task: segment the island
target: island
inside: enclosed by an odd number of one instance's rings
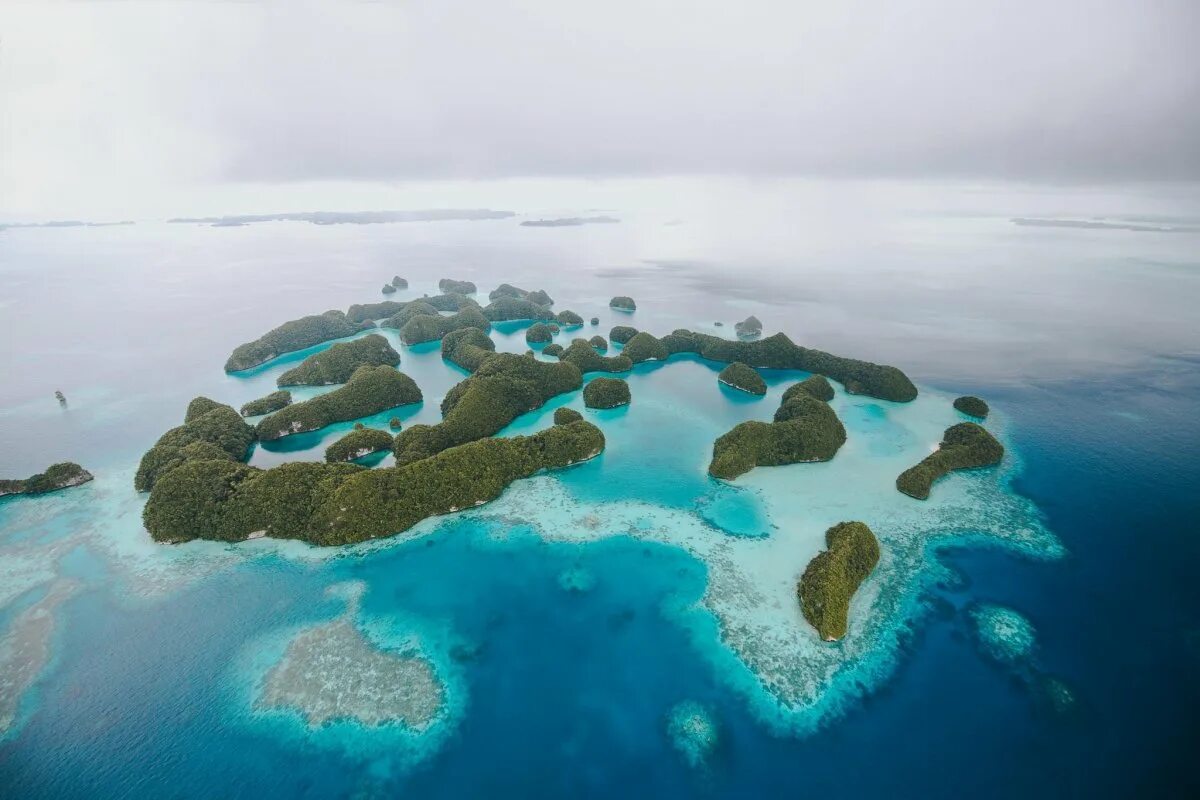
[[[468,294],[472,294],[476,293],[477,289],[476,285],[470,281],[464,281],[447,278],[441,278],[438,285],[440,290],[445,293]]]
[[[916,499],[928,499],[933,482],[952,471],[984,467],[1000,463],[1004,454],[1004,446],[983,427],[973,422],[963,422],[946,429],[938,450],[926,457],[918,464],[901,473],[896,482],[897,490]]]
[[[561,407],[556,409],[553,415],[554,424],[559,425],[564,425],[583,420],[583,415],[576,410],[566,407]]]
[[[555,334],[555,329],[544,323],[536,323],[526,330],[525,338],[528,343],[533,344],[550,342]]]
[[[631,297],[625,296],[616,296],[611,299],[609,305],[612,308],[624,311],[632,312],[636,310],[636,303]]]
[[[954,408],[964,414],[981,419],[985,419],[988,415],[990,410],[988,404],[983,400],[974,396],[960,396],[953,401]]]
[[[309,316],[287,322],[265,334],[257,340],[243,344],[234,349],[225,366],[225,372],[241,371],[261,365],[285,353],[304,349],[334,339],[346,337],[374,326],[369,321],[351,322],[344,313],[338,310],[331,310],[319,315]]]
[[[582,317],[573,311],[567,310],[563,310],[557,314],[555,318],[559,324],[565,327],[575,327],[582,326],[584,321]]]
[[[599,352],[607,352],[608,348],[608,343],[606,339],[599,335],[594,335],[588,341],[588,343]]]
[[[609,337],[610,341],[616,344],[624,345],[640,331],[630,326],[623,326],[619,325],[611,328]]]
[[[272,441],[294,434],[317,430],[333,423],[366,417],[389,409],[422,401],[422,393],[411,377],[388,365],[372,366],[367,365],[358,368],[342,387],[302,402],[295,403],[261,420],[256,427],[258,438],[263,441]]]
[[[173,470],[157,482],[143,511],[143,523],[155,541],[175,543],[200,539],[234,542],[257,536],[296,539],[316,545],[342,545],[395,535],[427,518],[478,506],[499,496],[514,481],[548,469],[562,468],[597,456],[605,447],[602,431],[587,421],[574,421],[527,436],[480,438],[395,467],[370,469],[350,463],[293,462],[265,470],[222,460],[192,461]]]
[[[423,298],[409,302],[379,322],[381,328],[402,329],[407,322],[417,316],[440,316],[439,309]]]
[[[767,388],[765,381],[756,370],[741,362],[733,362],[723,369],[718,376],[718,381],[723,384],[735,389],[752,394],[762,396],[766,394]]]
[[[811,560],[798,583],[797,593],[804,617],[825,641],[835,641],[844,637],[847,631],[850,601],[857,590],[879,562],[880,550],[876,537],[866,524],[856,521],[839,523],[829,528],[825,535],[826,549]]]
[[[564,347],[560,344],[556,343],[551,343],[543,347],[541,352],[544,355],[555,357],[561,357],[565,351]],[[532,353],[532,349],[528,352]]]
[[[385,294],[392,294],[396,292],[397,288],[393,285],[389,283],[384,283],[381,290]]]
[[[61,462],[49,466],[45,471],[23,479],[0,479],[0,497],[19,494],[34,495],[42,494],[80,485],[93,480],[94,476],[75,462]]]
[[[410,346],[424,342],[439,340],[447,334],[461,328],[472,327],[484,332],[490,331],[492,325],[483,315],[478,307],[471,306],[464,309],[450,316],[420,314],[409,319],[400,330],[400,338],[403,343]]]
[[[168,219],[168,223],[206,224],[212,226],[237,226],[262,222],[291,221],[307,222],[319,225],[348,224],[372,224],[410,222],[499,220],[516,216],[515,212],[484,209],[432,209],[401,211],[390,210],[341,212],[337,211],[299,212],[264,214],[231,215],[211,217],[179,218]]]
[[[544,290],[528,291],[507,283],[503,283],[489,294],[489,300],[495,301],[504,298],[510,298],[524,300],[545,307],[552,306],[554,301]]]
[[[438,295],[430,296],[423,296],[421,299],[440,312],[449,312],[458,311],[468,308],[480,309],[478,302],[466,294],[454,292],[449,292]]]
[[[377,366],[384,365],[395,367],[400,363],[400,355],[381,334],[371,334],[346,342],[335,343],[327,349],[306,358],[300,365],[285,372],[277,378],[277,386],[319,386],[345,383],[358,368],[365,365]]]
[[[625,343],[622,350],[622,354],[636,364],[651,360],[666,360],[670,353],[661,340],[644,331],[638,333]]]
[[[186,463],[199,460],[224,460],[232,462],[244,462],[248,457],[250,447],[256,439],[255,429],[246,423],[238,412],[231,407],[201,396],[193,399],[188,405],[183,424],[164,433],[153,446],[143,455],[135,476],[134,484],[137,491],[150,491],[157,479]]]
[[[263,397],[248,402],[241,407],[240,414],[244,417],[259,416],[275,412],[291,404],[292,400],[291,392],[286,390],[278,390]]]
[[[583,395],[585,406],[592,409],[608,409],[628,405],[632,399],[627,381],[617,378],[598,377],[591,380],[584,386]]]
[[[598,326],[600,322],[599,318],[594,316],[590,320],[590,324],[594,326]]]
[[[401,430],[402,426],[401,420],[397,417],[392,417],[389,421],[389,428],[394,431],[398,431]]]
[[[581,338],[575,338],[559,357],[561,361],[572,363],[583,373],[600,371],[605,372],[626,372],[633,368],[633,362],[628,356],[621,354],[610,357],[600,355],[593,346]]]
[[[607,216],[596,216],[594,217],[578,217],[543,219],[522,221],[519,225],[527,227],[560,227],[579,226],[589,224],[611,224],[620,222],[619,219]]]
[[[741,322],[735,323],[735,331],[738,336],[748,338],[758,337],[762,332],[762,322],[756,317],[752,315]]]
[[[495,352],[495,344],[487,334],[477,328],[460,328],[445,335],[442,340],[442,358],[469,372],[475,371],[486,357]]]
[[[845,428],[829,405],[805,392],[797,392],[776,410],[773,422],[749,421],[738,424],[715,441],[708,471],[713,477],[731,480],[758,466],[771,466],[832,460],[846,439]]]
[[[353,323],[358,323],[386,318],[406,307],[409,303],[390,300],[385,300],[376,303],[360,304],[352,304],[346,314],[348,320]]]
[[[799,393],[805,393],[821,401],[826,402],[832,401],[835,395],[833,387],[825,377],[820,375],[813,375],[808,378],[794,384],[786,389],[781,399],[781,404],[786,404]]]
[[[377,452],[391,449],[393,442],[393,436],[384,431],[363,426],[359,423],[352,431],[329,446],[325,452],[325,461],[329,463],[352,461]]]
[[[493,322],[519,320],[554,320],[556,315],[547,306],[539,304],[525,298],[501,297],[494,300],[482,309],[485,317]]]
[[[391,283],[392,286],[398,289],[408,289],[408,280],[397,275],[392,278]]]

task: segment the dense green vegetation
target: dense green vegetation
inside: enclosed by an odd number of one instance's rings
[[[953,407],[962,413],[982,419],[988,416],[990,410],[988,404],[983,400],[974,396],[962,396],[957,398],[953,402]]]
[[[242,417],[259,416],[277,411],[291,404],[293,398],[289,390],[278,390],[263,397],[248,402],[241,407],[240,412]]]
[[[708,472],[715,477],[729,479],[738,477],[756,466],[769,466],[830,460],[846,440],[845,429],[830,406],[801,391],[779,407],[772,422],[749,421],[741,423],[716,440]]]
[[[369,322],[351,322],[342,311],[331,310],[319,315],[308,316],[287,322],[270,331],[255,341],[243,344],[234,349],[225,366],[227,372],[239,371],[258,366],[284,353],[303,349],[330,340],[345,337],[372,326]]]
[[[564,425],[579,421],[583,419],[582,414],[574,409],[563,407],[556,409],[553,415],[553,420],[555,425]]]
[[[794,384],[784,391],[781,402],[785,404],[799,393],[804,393],[824,402],[831,402],[835,395],[834,390],[827,379],[820,375],[813,375],[808,378]]]
[[[762,323],[756,316],[752,315],[743,321],[735,323],[735,331],[738,336],[747,337],[758,337],[762,332]]]
[[[575,327],[583,325],[583,318],[575,312],[568,310],[563,310],[556,315],[557,322],[564,327]]]
[[[276,381],[279,386],[305,385],[316,386],[344,383],[362,365],[386,365],[394,367],[400,363],[400,355],[381,334],[370,334],[347,342],[335,343],[327,349],[306,358],[300,365],[283,373]]]
[[[599,325],[599,321],[600,322],[598,317],[592,317],[590,320],[590,324],[594,326]]]
[[[477,290],[476,285],[470,281],[462,281],[446,278],[439,280],[439,288],[443,293],[468,294],[474,294]]]
[[[443,421],[436,425],[412,425],[397,436],[394,450],[398,464],[410,463],[458,445],[495,434],[518,416],[541,406],[553,396],[580,388],[582,380],[580,370],[570,363],[539,361],[534,356],[497,353],[485,359],[472,375],[450,389],[442,402]]]
[[[428,341],[438,340],[452,331],[468,327],[476,328],[484,332],[490,331],[491,325],[477,307],[468,307],[450,316],[417,315],[408,320],[400,330],[400,339],[407,345],[413,345]]]
[[[719,382],[748,393],[758,395],[765,395],[767,390],[766,383],[756,370],[740,362],[733,362],[723,369],[718,376]]]
[[[398,289],[408,289],[408,283],[406,279],[396,275],[391,279],[391,284]]]
[[[350,461],[379,451],[390,450],[393,444],[393,436],[385,431],[363,427],[358,427],[329,446],[325,452],[325,460],[330,463]]]
[[[351,322],[356,323],[385,318],[403,309],[407,303],[388,300],[375,303],[351,305],[347,313],[347,319]]]
[[[618,378],[611,378],[599,377],[591,380],[584,386],[583,395],[584,403],[588,408],[599,409],[607,409],[629,404],[631,400],[631,395],[627,382]]]
[[[594,335],[587,341],[593,348],[600,352],[607,352],[608,348],[608,343],[606,339],[599,335]]]
[[[532,344],[550,342],[554,335],[555,329],[544,323],[539,322],[529,327],[526,331],[525,338],[528,343]]]
[[[546,306],[552,306],[554,303],[553,299],[543,290],[539,289],[531,292],[527,295],[526,299],[539,305]]]
[[[249,448],[256,438],[255,432],[232,407],[199,396],[189,404],[183,425],[167,431],[142,458],[135,476],[135,487],[139,492],[151,489],[158,478],[185,463],[196,460],[224,460],[239,462],[246,460]]]
[[[612,343],[624,345],[640,331],[630,326],[620,326],[615,326],[611,329],[609,338]]]
[[[440,295],[427,296],[420,299],[441,312],[450,312],[462,310],[469,307],[479,308],[479,304],[472,298],[462,293],[448,292]]]
[[[827,549],[814,557],[805,570],[796,590],[804,616],[825,641],[835,641],[846,635],[848,623],[849,605],[854,594],[878,563],[881,552],[876,537],[866,524],[856,521],[840,523],[828,529],[825,537]]]
[[[489,299],[495,301],[505,298],[510,298],[526,300],[536,305],[547,307],[553,305],[553,300],[544,290],[528,291],[507,283],[503,283],[489,294]]]
[[[616,296],[611,299],[609,305],[613,308],[628,311],[636,311],[636,303],[631,297],[625,296]]]
[[[168,474],[155,488],[144,510],[143,521],[155,540],[175,542],[198,538],[240,542],[255,533],[282,538],[294,538],[320,545],[339,545],[392,535],[407,529],[426,518],[480,505],[499,496],[510,483],[544,469],[561,468],[597,455],[605,447],[602,431],[585,421],[575,421],[528,436],[480,439],[405,465],[371,470],[352,464],[289,463],[266,471],[224,461],[195,461]]]
[[[394,431],[399,431],[402,427],[401,420],[397,417],[392,417],[389,421],[389,428]]]
[[[442,340],[442,357],[469,372],[474,372],[486,358],[495,352],[495,344],[487,334],[477,328],[462,328],[447,334]]]
[[[397,288],[393,285],[389,283],[385,283],[382,287],[381,291],[385,294],[392,294],[396,292]]]
[[[600,355],[588,342],[578,338],[573,340],[560,356],[560,360],[566,362],[574,364],[583,373],[600,371],[605,372],[625,372],[632,369],[633,363],[626,355],[620,354],[610,357]]]
[[[405,305],[379,323],[380,327],[397,329],[401,329],[408,321],[417,316],[439,316],[438,310],[425,299],[417,299]]]
[[[952,471],[993,465],[1000,462],[1004,454],[1004,447],[984,427],[972,422],[964,422],[952,426],[945,431],[939,449],[925,458],[920,463],[904,472],[897,478],[896,485],[899,491],[917,499],[928,499],[933,482]]]
[[[292,434],[316,430],[333,423],[365,417],[388,409],[422,401],[421,391],[410,377],[389,366],[361,366],[344,386],[306,401],[295,403],[267,417],[258,423],[256,430],[260,439],[270,441]]]
[[[541,354],[554,357],[561,357],[565,351],[564,347],[560,344],[556,343],[551,343],[542,348]],[[528,352],[532,353],[532,349]]]
[[[622,350],[622,355],[628,358],[635,364],[650,360],[665,360],[669,355],[669,351],[661,340],[646,332],[639,332],[625,343]]]
[[[25,479],[14,479],[0,480],[0,497],[15,494],[41,494],[79,485],[93,480],[93,475],[76,463],[70,462],[62,462],[51,465],[44,472],[35,474]]]
[[[492,322],[518,320],[553,320],[556,316],[550,309],[526,299],[520,298],[502,297],[493,301],[482,309],[484,316]]]

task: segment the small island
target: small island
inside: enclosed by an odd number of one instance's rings
[[[594,316],[590,319],[590,324],[593,326],[598,326],[600,322],[599,318]]]
[[[398,431],[401,430],[402,426],[401,420],[397,417],[392,417],[389,421],[389,428],[394,431]]]
[[[597,216],[593,217],[576,217],[528,220],[522,221],[520,225],[526,227],[569,227],[590,224],[612,224],[620,222],[619,219],[608,216]]]
[[[32,495],[42,494],[80,485],[93,480],[94,476],[78,464],[71,462],[62,462],[51,465],[44,472],[35,474],[25,479],[0,479],[0,497],[19,494]]]
[[[343,387],[305,401],[293,404],[267,417],[258,423],[255,429],[260,440],[272,441],[294,434],[317,430],[333,423],[366,417],[396,407],[421,402],[423,395],[412,378],[388,365],[359,367]]]
[[[371,334],[351,341],[336,343],[328,348],[305,359],[300,365],[285,372],[277,380],[277,386],[319,386],[345,383],[358,368],[365,365],[375,366],[384,365],[395,367],[400,363],[400,354],[390,345],[385,337],[379,334]]]
[[[292,400],[291,392],[286,390],[278,390],[263,397],[248,402],[241,407],[240,414],[244,417],[259,416],[275,412],[291,404]]]
[[[1004,454],[1004,446],[983,427],[973,422],[963,422],[946,429],[938,450],[928,456],[915,466],[900,474],[896,482],[897,489],[903,493],[920,500],[928,499],[933,482],[952,471],[990,466],[1000,462]]]
[[[391,449],[393,442],[393,436],[384,431],[363,426],[357,424],[355,429],[329,446],[325,452],[325,461],[331,463],[352,461],[374,453]]]
[[[287,322],[272,330],[255,341],[243,344],[234,349],[225,366],[225,372],[241,371],[261,365],[285,353],[304,349],[334,339],[346,337],[374,326],[370,321],[351,322],[342,311],[331,310],[319,315],[309,316]]]
[[[781,399],[781,405],[785,405],[800,393],[804,393],[823,402],[831,402],[835,395],[833,387],[825,377],[820,375],[813,375],[787,388]]]
[[[623,379],[599,377],[591,380],[584,386],[583,395],[585,406],[592,409],[609,409],[630,404],[631,396],[627,382]]]
[[[559,356],[561,360],[575,365],[582,373],[593,372],[626,372],[633,368],[633,362],[624,354],[608,357],[600,355],[592,345],[582,339],[577,338],[573,340],[563,353]]]
[[[988,404],[983,400],[974,396],[962,396],[957,398],[953,402],[954,408],[964,414],[981,419],[985,419],[988,415],[990,410]]]
[[[353,323],[360,323],[373,320],[383,319],[396,313],[408,305],[408,303],[390,300],[386,300],[375,303],[361,304],[352,304],[346,314],[347,319]]]
[[[756,316],[752,315],[741,322],[735,323],[735,331],[738,336],[744,338],[752,338],[760,336],[762,332],[762,323]]]
[[[661,340],[644,331],[638,333],[626,342],[623,347],[622,354],[636,364],[651,360],[666,360],[670,353]]]
[[[495,344],[487,334],[477,328],[462,328],[446,334],[442,340],[442,358],[472,373],[485,358],[495,352]]]
[[[450,316],[420,314],[409,319],[400,330],[400,338],[403,343],[410,346],[429,341],[439,340],[452,331],[468,327],[476,328],[486,333],[491,330],[491,324],[483,315],[478,307],[470,306]]]
[[[391,285],[397,289],[408,289],[408,280],[397,275],[391,279]]]
[[[392,294],[397,292],[397,288],[392,284],[384,283],[381,290],[383,294]]]
[[[564,425],[583,420],[583,416],[577,410],[565,407],[561,407],[556,409],[553,415],[553,421],[555,425]]]
[[[556,321],[564,327],[575,327],[582,326],[584,321],[582,317],[573,311],[567,310],[563,310],[556,315]]]
[[[204,397],[196,397],[188,404],[183,424],[164,433],[155,444],[142,458],[135,476],[135,490],[150,491],[157,479],[186,463],[199,460],[223,460],[240,463],[247,459],[250,447],[256,439],[255,429],[247,424],[233,408]]]
[[[762,396],[766,394],[767,386],[760,374],[754,368],[740,362],[733,362],[723,369],[718,376],[718,381],[723,384],[735,389],[752,394]]]
[[[587,341],[593,348],[602,353],[608,351],[608,343],[606,339],[599,335],[594,335]]]
[[[555,357],[560,357],[564,354],[565,350],[561,344],[555,343],[551,343],[542,348],[542,354],[545,355]]]
[[[758,466],[773,466],[831,460],[846,440],[845,428],[830,406],[805,392],[797,392],[777,409],[773,422],[748,421],[739,424],[715,441],[708,473],[714,477],[731,480]]]
[[[616,344],[624,345],[640,332],[636,328],[629,326],[623,326],[619,325],[611,328],[609,337],[610,341]]]
[[[536,305],[547,307],[553,305],[553,299],[543,290],[528,291],[507,283],[503,283],[489,294],[489,300],[495,301],[504,298],[526,300]]]
[[[426,299],[422,298],[407,303],[379,322],[379,326],[383,328],[402,329],[407,322],[417,316],[439,316],[439,310]]]
[[[550,342],[553,338],[555,331],[551,326],[544,323],[536,323],[526,330],[525,338],[527,343],[533,344]]]
[[[625,296],[617,296],[610,299],[609,307],[619,310],[631,312],[636,311],[636,304],[632,297]]]
[[[541,305],[526,298],[500,297],[483,307],[482,312],[487,319],[493,322],[521,320],[536,320],[541,321],[554,320],[556,316],[547,306]]]
[[[477,289],[476,285],[470,281],[463,281],[446,278],[440,279],[438,285],[440,290],[445,293],[463,294],[463,295],[476,293]]]
[[[861,522],[841,522],[828,529],[825,536],[826,549],[811,560],[799,582],[797,592],[804,617],[825,641],[835,641],[844,637],[847,631],[849,607],[853,595],[879,562],[880,550],[877,539],[868,526]]]

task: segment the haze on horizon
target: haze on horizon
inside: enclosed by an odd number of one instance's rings
[[[34,2],[0,6],[0,219],[76,216],[123,218],[155,208],[165,215],[195,211],[185,200],[221,186],[431,182],[708,175],[1000,180],[1039,183],[1190,182],[1200,178],[1200,3],[1183,0],[1087,2],[814,2],[619,0],[601,4],[527,0],[501,4],[452,0],[407,0],[403,2]]]

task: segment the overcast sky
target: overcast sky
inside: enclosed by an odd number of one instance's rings
[[[0,215],[87,212],[120,216],[226,184],[698,174],[945,177],[1075,182],[1200,179],[1200,1],[1100,0],[865,2],[726,0],[413,0],[374,3],[288,2],[42,2],[0,6]]]

